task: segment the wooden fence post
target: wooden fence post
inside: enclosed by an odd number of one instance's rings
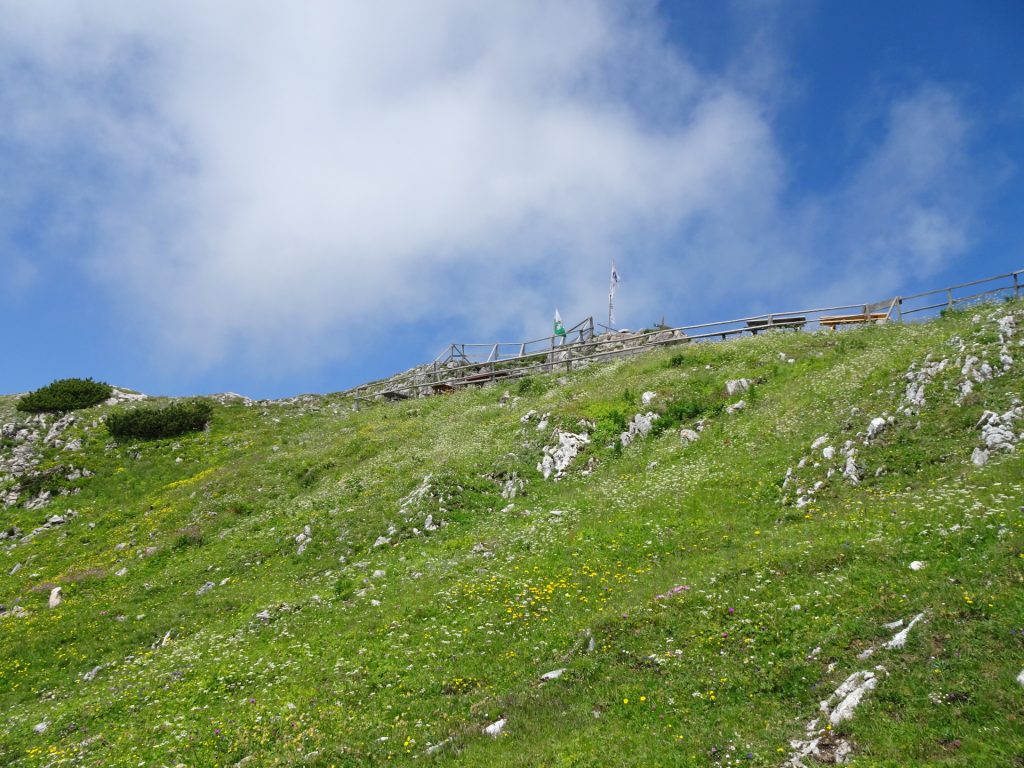
[[[1015,272],[1013,275],[1014,289],[1014,297],[1018,298],[1020,294],[1019,273]]]
[[[947,308],[952,309],[954,303],[953,296],[951,287],[946,289],[947,299]]]

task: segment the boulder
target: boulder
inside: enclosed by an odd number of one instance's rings
[[[699,433],[691,429],[685,428],[682,428],[679,433],[680,440],[686,445],[695,441],[699,438]]]
[[[742,378],[741,379],[731,380],[727,381],[725,385],[725,392],[727,397],[732,397],[745,391],[749,390],[753,383],[752,379]]]

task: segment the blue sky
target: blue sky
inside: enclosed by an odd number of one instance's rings
[[[595,0],[493,2],[270,3],[24,2],[0,1],[0,392],[22,392],[63,376],[90,376],[155,394],[183,395],[231,390],[262,398],[340,389],[429,360],[450,341],[519,340],[547,335],[556,305],[569,325],[588,314],[603,317],[610,259],[623,277],[616,312],[622,326],[695,323],[767,310],[878,299],[1024,267],[1024,5],[1018,2],[610,2]]]

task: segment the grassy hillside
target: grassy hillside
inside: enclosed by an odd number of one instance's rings
[[[692,345],[511,384],[418,400],[353,407],[345,397],[308,397],[285,403],[218,403],[209,431],[180,439],[114,444],[101,422],[108,405],[82,411],[54,445],[40,446],[34,484],[18,492],[14,477],[0,483],[18,504],[0,511],[2,529],[21,529],[0,543],[0,762],[10,766],[346,766],[392,764],[527,766],[811,765],[844,756],[859,766],[1024,764],[1024,495],[1024,466],[1018,451],[994,449],[983,467],[970,459],[985,437],[978,424],[986,410],[1006,415],[1010,435],[1024,430],[1011,411],[1024,387],[1024,304],[980,307],[926,324],[807,334],[775,333],[718,344]],[[538,467],[557,429],[589,439],[559,479],[545,479]],[[635,414],[658,413],[653,429],[623,448],[619,437]],[[924,376],[923,405],[908,388],[907,371]],[[0,423],[17,421],[12,398],[2,398]],[[48,488],[54,496],[44,509],[23,506]],[[0,459],[23,444],[24,436],[3,438]],[[727,397],[725,382],[744,378],[750,388]],[[24,539],[56,514],[66,519]],[[697,440],[681,440],[680,429],[699,429]],[[47,607],[55,585],[64,601]]]

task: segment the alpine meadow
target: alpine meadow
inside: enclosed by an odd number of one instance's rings
[[[18,410],[19,397],[0,397],[0,764],[14,768],[70,766],[212,767],[409,765],[576,768],[606,766],[1024,765],[1024,468],[1018,443],[1024,428],[1024,303],[1018,299],[948,311],[927,322],[800,332],[781,330],[715,343],[689,343],[434,396],[389,401],[341,394],[255,401],[233,395],[174,401],[112,387],[105,401],[84,407],[58,398],[55,410]]]

